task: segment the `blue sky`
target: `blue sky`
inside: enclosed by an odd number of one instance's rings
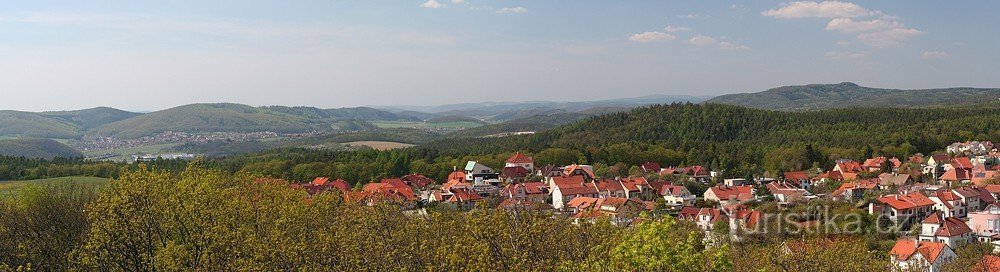
[[[1000,19],[992,12],[1000,9],[1000,1],[860,1],[856,2],[704,1],[535,1],[419,0],[403,1],[0,1],[0,96],[0,109],[51,110],[109,106],[132,110],[156,110],[193,102],[235,102],[256,105],[302,105],[322,107],[413,104],[424,105],[464,102],[542,100],[575,101],[662,94],[714,95],[739,92],[754,92],[784,85],[851,81],[866,86],[893,88],[1000,87],[997,65],[1000,61]]]

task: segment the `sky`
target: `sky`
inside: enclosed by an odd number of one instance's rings
[[[499,0],[335,1],[227,1],[0,1],[0,109],[37,111],[77,109],[104,106],[129,110],[148,111],[201,102],[230,102],[254,105],[300,105],[326,108],[371,105],[435,105],[465,102],[545,100],[581,101],[663,94],[711,95],[760,91],[784,85],[854,82],[864,86],[889,88],[1000,87],[1000,18],[993,13],[1000,8],[1000,1],[800,1],[521,1]]]

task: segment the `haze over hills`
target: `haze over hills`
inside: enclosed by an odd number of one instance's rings
[[[372,106],[377,108],[395,112],[418,112],[439,115],[453,115],[470,117],[493,122],[500,122],[519,118],[567,112],[579,112],[597,108],[623,108],[628,109],[647,105],[660,104],[667,104],[679,102],[689,102],[696,103],[708,100],[711,96],[671,95],[651,95],[642,97],[589,101],[556,102],[551,101],[498,102],[462,103],[431,106]]]
[[[705,103],[729,104],[763,109],[784,110],[807,110],[854,107],[884,107],[907,108],[945,106],[981,103],[995,100],[1000,98],[1000,88],[951,88],[910,90],[888,89],[865,87],[849,82],[836,84],[815,84],[796,86],[787,86],[775,88],[761,92],[723,95],[710,99]]]

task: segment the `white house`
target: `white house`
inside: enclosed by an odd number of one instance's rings
[[[954,217],[942,217],[940,212],[934,212],[921,223],[921,232],[918,239],[922,242],[936,242],[943,243],[953,248],[966,244],[973,239],[974,234],[971,228],[962,220]]]
[[[931,272],[941,271],[941,266],[949,262],[954,261],[957,256],[953,250],[947,245],[943,243],[933,242],[922,242],[918,240],[904,238],[898,240],[890,252],[890,256],[892,265],[902,271],[921,270],[925,270]]]

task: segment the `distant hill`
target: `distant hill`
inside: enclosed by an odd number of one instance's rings
[[[0,135],[48,138],[71,139],[79,138],[87,130],[101,125],[134,117],[142,114],[129,112],[111,108],[102,107],[82,110],[43,112],[39,113],[18,111],[0,111]]]
[[[74,157],[83,157],[83,153],[57,141],[49,139],[42,139],[32,138],[30,139],[12,139],[0,140],[0,155],[9,156],[21,156],[31,158],[40,158],[51,159],[55,157],[73,158]]]
[[[502,102],[463,103],[432,106],[381,106],[376,108],[396,112],[420,112],[428,114],[465,116],[492,122],[500,122],[538,115],[553,114],[560,112],[579,112],[597,108],[607,108],[611,107],[627,109],[656,104],[667,104],[679,102],[687,102],[698,103],[706,100],[710,97],[682,95],[652,95],[642,97],[589,101],[558,102],[550,101]]]
[[[47,117],[37,113],[14,111],[0,111],[0,135],[54,138],[60,138],[67,139],[80,137],[81,133],[75,124],[54,118]]]
[[[536,132],[543,131],[557,127],[561,125],[572,123],[594,116],[588,114],[563,112],[554,114],[530,116],[505,122],[457,131],[446,135],[449,137],[457,138],[480,137],[505,133],[528,131]]]
[[[705,103],[729,104],[764,109],[797,111],[836,108],[859,107],[884,107],[907,108],[945,106],[971,104],[1000,99],[1000,89],[972,88],[954,88],[909,90],[887,89],[865,87],[848,82],[838,84],[815,84],[796,86],[784,86],[757,93],[747,93],[724,95],[710,99]]]
[[[460,122],[471,122],[481,124],[488,124],[481,120],[470,117],[451,115],[447,115],[449,116],[444,116],[432,118],[425,121],[425,122],[430,123],[439,123]]]
[[[292,107],[278,106],[256,107],[240,104],[224,103],[214,104],[192,104],[149,113],[120,121],[100,126],[92,130],[89,134],[127,138],[133,138],[152,135],[168,131],[197,132],[241,132],[272,131],[282,133],[300,133],[314,131],[332,131],[334,125],[346,125],[339,121],[351,120],[420,121],[416,118],[365,107],[333,109],[321,109],[310,107]],[[364,127],[364,123],[350,123],[346,129],[352,130]]]
[[[74,124],[82,131],[89,130],[105,124],[111,123],[135,117],[143,114],[130,112],[108,107],[97,107],[97,108],[69,111],[53,111],[40,113],[40,115],[56,119]]]

